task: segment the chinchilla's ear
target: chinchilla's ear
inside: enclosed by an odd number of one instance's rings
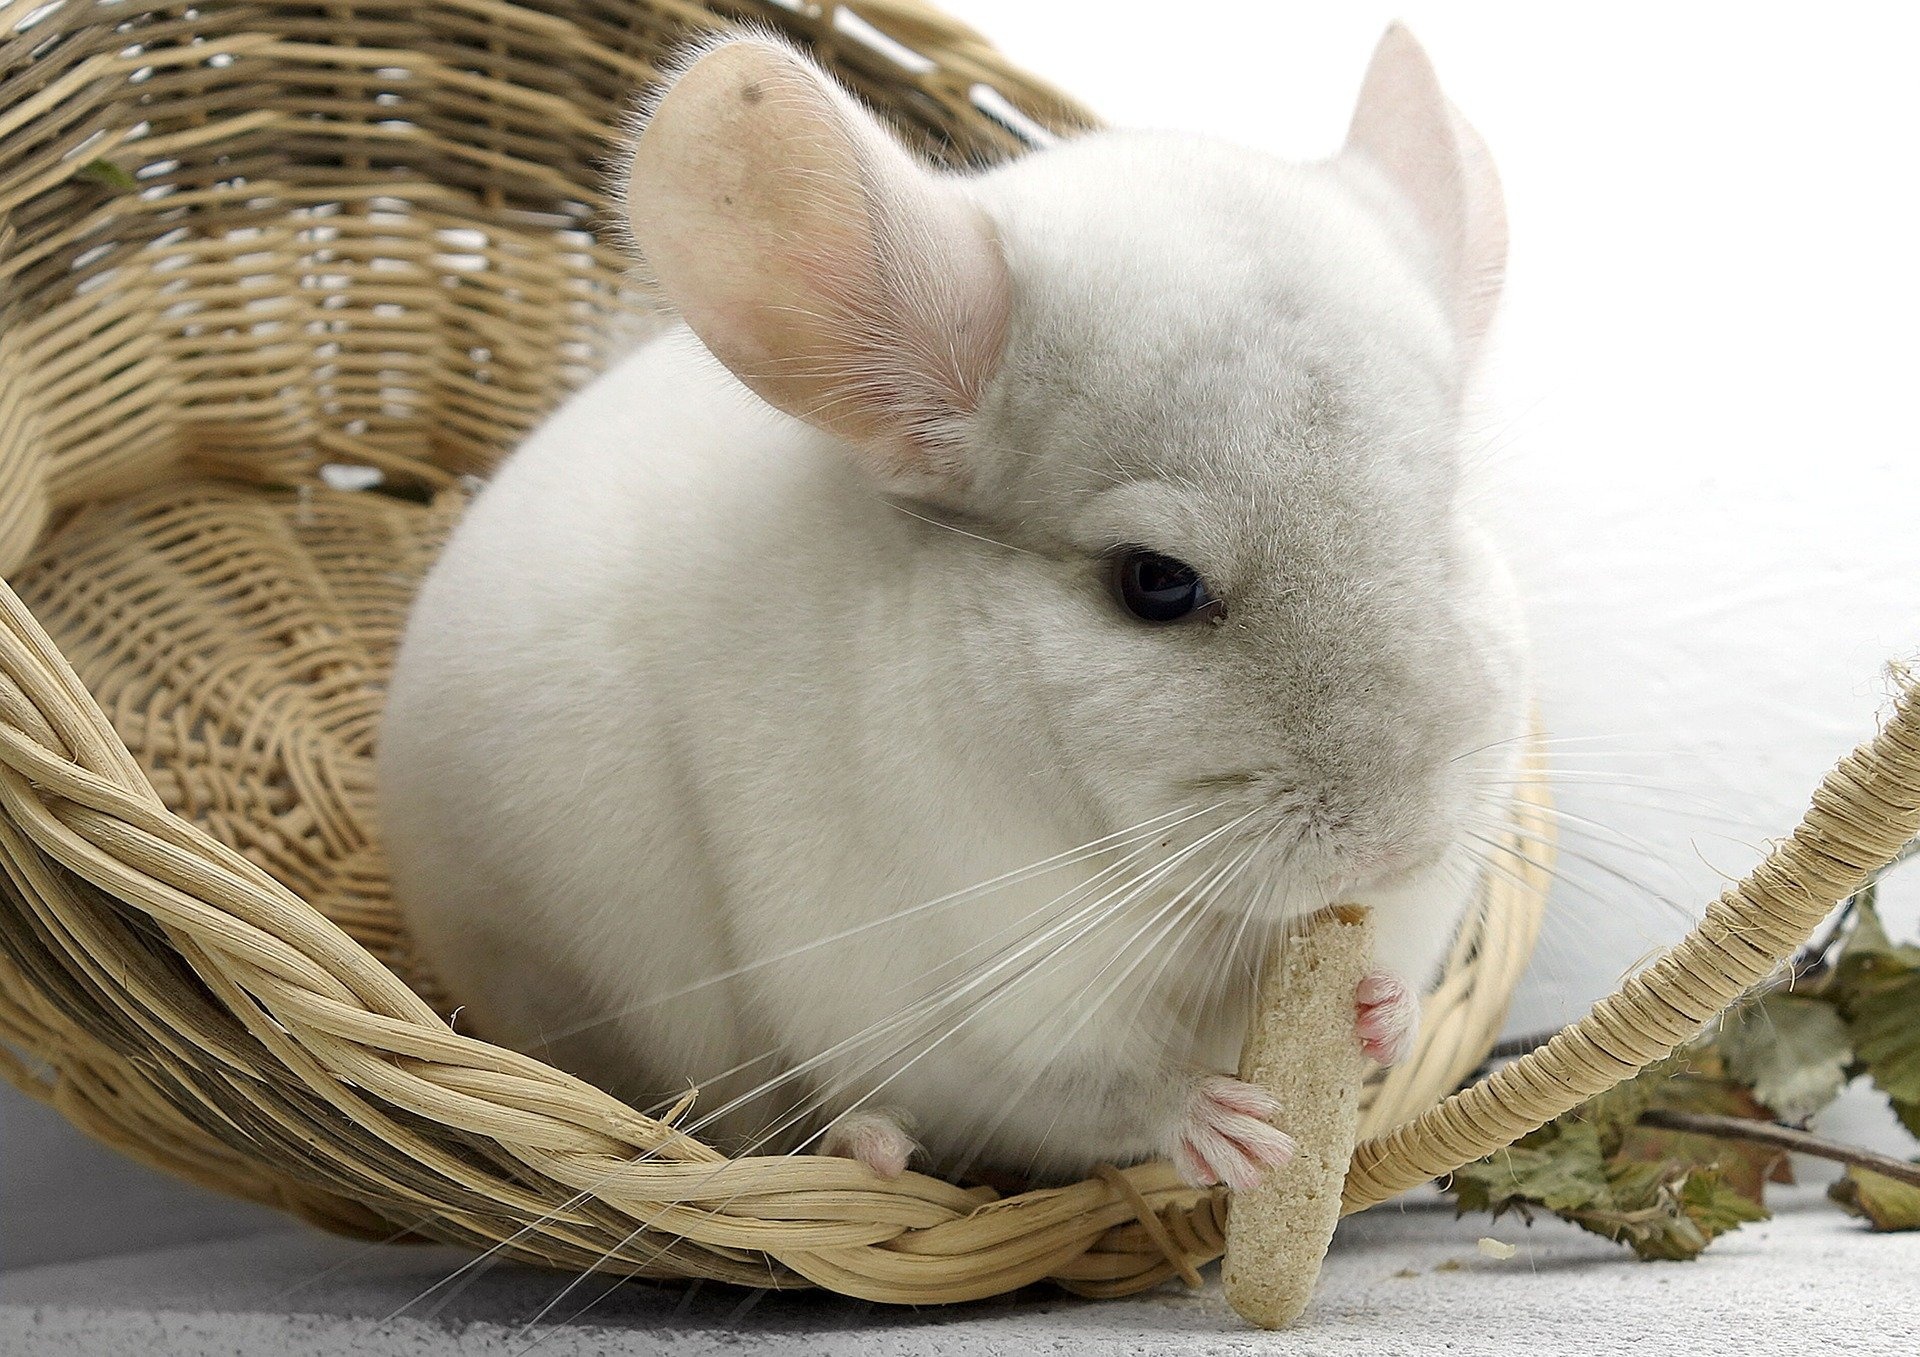
[[[1507,249],[1506,216],[1499,177],[1483,141],[1446,98],[1426,53],[1405,27],[1390,26],[1376,48],[1363,83],[1343,154],[1361,156],[1378,168],[1410,204],[1437,247],[1463,352],[1473,356],[1491,325],[1504,277]]]
[[[719,360],[767,402],[845,440],[890,491],[946,499],[966,487],[968,476],[959,437],[1001,359],[1009,308],[1006,268],[988,223],[958,181],[938,175],[913,159],[872,116],[807,60],[774,41],[746,37],[704,50],[671,84],[635,140],[625,206],[633,238],[664,297]]]

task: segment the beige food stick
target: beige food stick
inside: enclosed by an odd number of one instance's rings
[[[1275,949],[1265,969],[1256,1016],[1241,1053],[1239,1077],[1273,1094],[1282,1108],[1276,1123],[1297,1141],[1296,1156],[1253,1190],[1234,1194],[1229,1208],[1223,1278],[1227,1298],[1240,1316],[1261,1327],[1277,1328],[1292,1322],[1306,1308],[1340,1214],[1342,1189],[1357,1134],[1360,1091],[1369,1066],[1355,1031],[1355,988],[1371,964],[1373,925],[1367,909],[1342,905],[1316,916],[1305,930]]]

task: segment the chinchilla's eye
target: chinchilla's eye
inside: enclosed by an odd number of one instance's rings
[[[1185,562],[1143,549],[1127,549],[1117,556],[1116,586],[1120,603],[1135,619],[1154,624],[1173,623],[1197,616],[1216,616],[1220,608],[1200,574]]]

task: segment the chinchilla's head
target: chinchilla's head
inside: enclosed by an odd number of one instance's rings
[[[1524,726],[1524,654],[1513,591],[1461,493],[1462,396],[1497,299],[1506,246],[1499,184],[1478,138],[1449,106],[1418,44],[1396,27],[1375,53],[1344,150],[1330,160],[1300,166],[1191,135],[1095,132],[974,176],[930,171],[805,59],[772,41],[734,40],[699,53],[640,126],[626,202],[633,238],[665,298],[721,362],[768,402],[835,436],[881,494],[931,520],[900,568],[932,572],[949,639],[978,680],[974,692],[1064,767],[1109,829],[1185,806],[1209,806],[1275,859],[1288,912],[1376,892],[1462,893],[1444,853],[1473,834]]]

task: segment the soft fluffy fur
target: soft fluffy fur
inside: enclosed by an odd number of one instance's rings
[[[1245,965],[1283,921],[1344,897],[1380,910],[1381,969],[1417,983],[1433,972],[1469,895],[1459,846],[1523,729],[1525,660],[1511,587],[1460,493],[1460,403],[1505,248],[1490,165],[1398,30],[1383,43],[1346,153],[1298,166],[1193,136],[1099,132],[971,178],[934,177],[793,53],[747,41],[696,62],[638,141],[633,226],[667,297],[692,323],[643,348],[574,398],[516,453],[474,505],[423,588],[397,665],[382,750],[382,798],[395,884],[418,940],[484,1035],[539,1051],[630,1097],[665,1097],[700,1083],[703,1112],[785,1070],[800,1074],[707,1128],[742,1145],[812,1094],[824,1119],[865,1101],[910,1112],[933,1160],[1051,1176],[1182,1148],[1199,1104],[1236,1106],[1207,1073],[1232,1066],[1244,1024]],[[1105,556],[1124,545],[1147,546],[1198,566],[1227,605],[1219,622],[1144,627],[1116,607]],[[1124,900],[1085,937],[1043,930],[1093,897],[1072,890],[1145,843],[1122,883],[1229,823],[1207,849]],[[933,908],[912,910],[1157,817],[1164,834]],[[1045,950],[992,968],[1036,936]]]

